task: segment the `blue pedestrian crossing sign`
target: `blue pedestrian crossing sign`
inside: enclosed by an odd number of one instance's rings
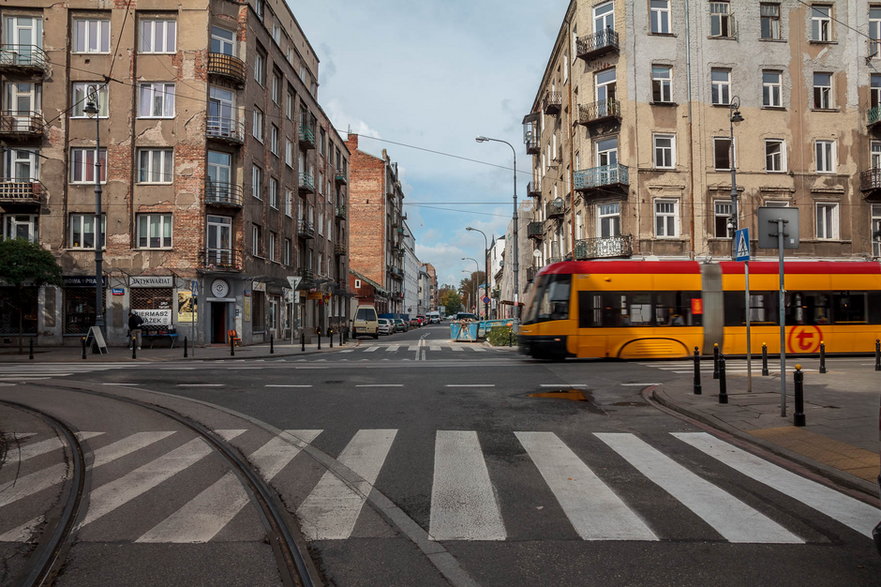
[[[749,228],[744,228],[735,231],[734,240],[734,261],[750,261]]]

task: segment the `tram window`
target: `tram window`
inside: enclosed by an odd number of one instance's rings
[[[870,292],[867,294],[868,300],[867,306],[868,308],[868,319],[870,324],[881,324],[881,292]]]
[[[534,313],[529,319],[534,322],[569,319],[569,303],[571,280],[571,275],[548,275],[540,291],[536,291],[536,298],[533,303]]]
[[[701,325],[702,315],[693,313],[693,299],[700,299],[700,292],[583,292],[579,293],[579,328],[593,327],[696,326]]]
[[[835,323],[866,323],[866,294],[862,292],[857,293],[853,292],[843,292],[839,294],[832,295],[832,315]]]
[[[777,292],[750,292],[750,320],[752,325],[765,325],[778,324],[778,303]],[[745,325],[744,309],[745,301],[743,292],[729,291],[724,293],[724,325],[729,326],[741,326]]]

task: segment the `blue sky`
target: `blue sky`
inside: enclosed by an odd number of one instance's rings
[[[416,237],[418,258],[437,267],[439,283],[458,283],[475,265],[461,257],[474,257],[483,265],[484,238],[478,233],[464,230],[469,225],[484,231],[489,236],[503,234],[513,212],[512,154],[506,144],[474,142],[474,136],[483,135],[508,141],[517,149],[518,198],[523,201],[531,163],[522,144],[522,118],[530,109],[569,0],[287,0],[320,60],[319,100],[337,129],[360,133],[360,149],[377,155],[385,147],[402,174],[408,223]],[[456,156],[449,157],[393,143],[400,143]]]

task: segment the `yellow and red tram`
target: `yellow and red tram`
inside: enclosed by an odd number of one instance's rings
[[[743,262],[722,262],[618,260],[557,262],[542,269],[536,278],[535,289],[523,312],[519,341],[522,352],[538,358],[599,357],[630,359],[687,357],[696,347],[710,354],[715,342],[728,355],[746,354],[746,321]],[[784,267],[786,352],[793,353],[817,353],[823,340],[829,353],[872,353],[876,339],[881,335],[881,264],[874,262],[786,261]],[[750,262],[750,308],[751,352],[760,354],[762,343],[767,343],[769,353],[779,353],[778,264],[774,262]]]

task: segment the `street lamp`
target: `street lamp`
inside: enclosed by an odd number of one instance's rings
[[[513,239],[512,250],[514,259],[513,259],[514,297],[514,317],[518,320],[520,316],[519,297],[519,253],[518,238],[519,234],[518,223],[517,188],[516,151],[512,144],[504,140],[479,136],[474,139],[479,143],[490,141],[503,143],[507,145],[511,148],[513,155],[513,176],[514,182],[513,205]]]
[[[731,187],[732,214],[731,225],[734,230],[738,229],[739,218],[738,209],[738,194],[736,181],[736,177],[734,139],[733,131],[735,122],[741,122],[744,120],[739,110],[740,106],[740,100],[738,96],[733,96],[729,105],[729,143],[730,153]]]
[[[472,276],[472,281],[474,300],[474,306],[475,310],[479,315],[479,307],[477,301],[477,285],[473,275]],[[477,269],[477,273],[479,273],[479,263],[476,259],[468,257],[464,257],[466,258],[461,258],[461,260],[470,260],[474,261]]]
[[[737,257],[738,240],[736,232],[739,228],[738,193],[737,187],[736,168],[734,160],[734,123],[744,120],[739,110],[740,106],[740,98],[734,95],[729,104],[729,127],[730,149],[731,188],[732,216],[730,225],[736,233],[732,243],[732,256]],[[751,334],[750,305],[749,262],[747,258],[744,262],[744,295],[746,336],[747,380],[747,391],[752,392],[751,359]]]
[[[484,315],[487,320],[490,318],[488,308],[488,301],[489,295],[488,284],[489,280],[488,267],[488,239],[486,234],[480,230],[469,226],[465,228],[468,231],[475,231],[481,233],[483,236],[485,241],[484,256],[485,265],[484,290]]]
[[[84,113],[90,118],[94,117],[96,122],[95,169],[95,185],[94,189],[95,199],[95,219],[94,223],[95,237],[95,260],[96,294],[95,309],[96,313],[95,324],[105,335],[103,274],[102,229],[101,223],[102,205],[102,190],[100,178],[100,122],[97,90],[91,86],[88,96],[88,100],[83,108]]]

